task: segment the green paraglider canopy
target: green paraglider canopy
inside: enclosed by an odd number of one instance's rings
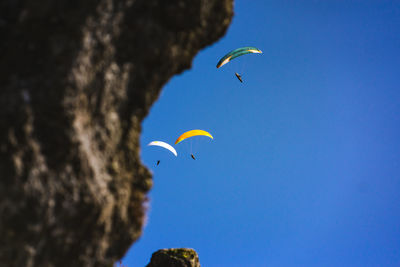
[[[235,58],[246,54],[255,53],[261,53],[263,52],[259,49],[255,47],[240,47],[242,48],[238,48],[228,53],[223,57],[220,59],[216,66],[218,68],[219,68],[224,65],[231,61],[231,60]]]

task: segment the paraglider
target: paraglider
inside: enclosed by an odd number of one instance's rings
[[[207,136],[213,139],[213,136],[209,133],[203,130],[191,130],[184,133],[180,136],[178,138],[175,142],[175,144],[177,144],[186,139],[195,136]]]
[[[168,150],[176,156],[177,156],[177,152],[176,151],[172,146],[167,143],[160,141],[153,141],[149,143],[148,146],[158,146],[164,148]],[[160,160],[158,160],[156,164],[157,167],[160,163]]]
[[[246,54],[255,53],[261,53],[263,52],[259,49],[255,47],[240,47],[242,48],[238,48],[228,53],[220,59],[216,66],[218,68],[219,68],[231,61],[233,59]]]
[[[206,136],[212,139],[213,139],[213,137],[209,132],[202,130],[191,130],[184,133],[180,136],[178,138],[175,142],[175,144],[177,144],[186,139],[191,137],[198,136]],[[191,154],[191,158],[194,160],[196,160],[192,152]]]
[[[241,75],[236,72],[235,73],[235,74],[238,79],[242,84],[243,82],[243,81],[241,77]]]

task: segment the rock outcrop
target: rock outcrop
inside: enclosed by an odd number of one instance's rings
[[[88,0],[82,1],[60,0],[3,0],[0,4],[0,259],[0,266],[56,267],[71,266],[110,266],[123,255],[132,243],[140,237],[145,214],[146,196],[152,185],[151,174],[141,163],[139,140],[141,123],[159,94],[162,87],[171,77],[190,67],[193,58],[199,50],[211,44],[224,35],[233,14],[233,0]]]
[[[162,249],[157,251],[152,255],[150,263],[145,267],[200,267],[199,258],[195,250],[187,248],[176,248],[172,249]]]

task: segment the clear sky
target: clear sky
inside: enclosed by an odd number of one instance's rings
[[[132,246],[122,263],[130,267],[147,265],[152,253],[161,248],[192,247],[199,253],[201,266],[400,266],[400,1],[368,0],[293,1],[239,0],[235,2],[235,15],[227,34],[218,42],[200,52],[194,59],[192,69],[170,80],[144,122],[141,141],[143,162],[153,171],[154,179],[147,224],[141,239]],[[204,137],[187,140],[175,146],[179,154],[177,158],[165,150],[146,146],[150,141],[159,140],[172,144],[181,133],[193,129],[205,129],[214,136],[214,140]],[[256,46],[263,51],[263,55],[245,55],[218,69],[214,67],[221,56],[240,46]],[[235,78],[234,71],[243,75],[243,85]],[[197,156],[195,161],[190,158],[191,151]],[[156,160],[161,160],[160,166],[155,166]]]

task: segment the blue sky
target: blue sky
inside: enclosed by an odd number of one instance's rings
[[[235,16],[227,34],[217,43],[201,51],[194,59],[192,69],[172,78],[144,122],[141,141],[143,162],[153,171],[154,179],[147,224],[141,239],[132,246],[123,261],[126,266],[146,266],[152,253],[161,248],[192,247],[198,252],[202,266],[400,266],[400,22],[400,1],[370,1],[282,1],[235,1]],[[193,129],[205,129],[214,136],[214,140],[202,137],[184,141],[176,146],[179,156],[175,157],[167,151],[145,145],[151,141],[160,140],[172,144],[181,133]],[[217,70],[215,66],[220,57],[231,50],[242,46],[256,46],[263,51],[263,55],[248,55],[238,58]],[[243,85],[236,78],[234,72],[242,73]],[[196,162],[190,158],[190,151],[196,155]],[[162,162],[156,168],[155,163],[159,158]]]

